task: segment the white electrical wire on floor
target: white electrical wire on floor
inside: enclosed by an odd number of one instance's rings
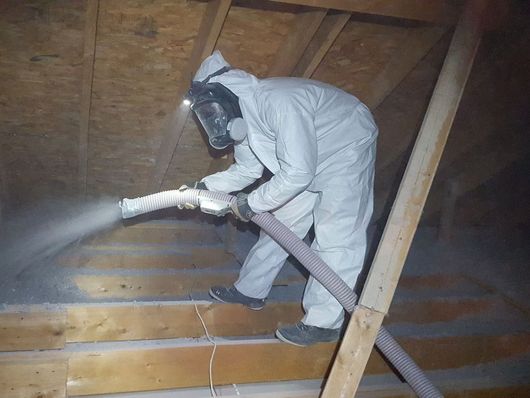
[[[205,333],[208,341],[213,344],[213,348],[210,359],[209,364],[209,377],[210,391],[212,398],[217,398],[217,394],[213,382],[213,362],[215,355],[217,347],[216,343],[210,335],[207,328],[205,323],[199,311],[196,303],[191,296],[190,297],[193,302],[195,309],[197,315],[201,323]]]

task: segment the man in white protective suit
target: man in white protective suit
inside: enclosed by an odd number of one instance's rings
[[[196,74],[186,100],[202,125],[212,146],[220,150],[233,143],[235,163],[225,171],[213,174],[191,184],[184,185],[179,189],[196,188],[227,193],[240,191],[260,178],[265,167],[273,174],[272,178],[249,194],[239,193],[232,210],[239,219],[247,222],[255,214],[269,211],[302,239],[314,224],[315,238],[311,247],[352,289],[363,266],[367,243],[366,230],[373,210],[373,185],[377,127],[368,108],[352,95],[330,85],[306,79],[290,78],[271,78],[261,80],[244,71],[231,68],[218,50],[202,63]],[[219,301],[243,304],[253,310],[263,309],[274,280],[289,254],[262,231],[259,240],[250,251],[233,287],[211,287],[210,295]],[[303,298],[305,316],[298,324],[277,329],[276,336],[281,340],[300,346],[339,339],[344,313],[340,303],[318,282],[310,276]]]

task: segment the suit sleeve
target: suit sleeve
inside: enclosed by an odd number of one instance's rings
[[[227,170],[213,174],[200,180],[206,184],[208,190],[228,193],[241,190],[253,183],[263,174],[263,166],[256,157],[248,145],[247,140],[234,146],[234,163]]]

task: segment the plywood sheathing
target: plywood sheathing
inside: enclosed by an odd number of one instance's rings
[[[10,0],[0,4],[0,73],[2,77],[0,84],[0,144],[11,203],[15,205],[26,203],[33,199],[44,199],[52,197],[73,195],[77,187],[73,185],[77,169],[77,134],[79,130],[80,86],[82,72],[83,32],[85,12],[83,2],[62,0],[51,2],[21,2]]]
[[[88,192],[92,194],[135,195],[140,193],[151,173],[160,140],[159,132],[165,117],[172,111],[176,103],[176,88],[172,83],[178,81],[190,55],[193,43],[206,4],[199,2],[156,1],[152,2],[130,1],[104,1],[100,6],[95,67],[89,154]]]

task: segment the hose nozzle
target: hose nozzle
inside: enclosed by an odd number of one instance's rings
[[[138,199],[129,199],[125,198],[118,202],[119,207],[121,208],[122,218],[125,219],[131,218],[143,213],[145,211],[142,211],[141,207],[140,207]]]

